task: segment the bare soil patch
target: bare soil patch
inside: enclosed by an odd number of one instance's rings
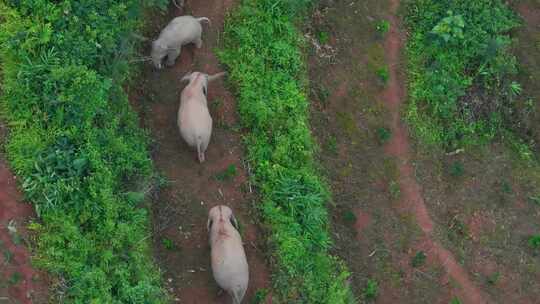
[[[321,147],[320,156],[322,166],[331,184],[334,200],[332,209],[333,229],[336,245],[335,251],[346,261],[352,272],[352,286],[358,297],[370,303],[363,293],[369,278],[379,282],[378,303],[448,303],[456,297],[463,303],[533,303],[538,297],[539,256],[525,244],[528,236],[539,233],[539,206],[530,199],[537,196],[538,178],[537,168],[526,170],[517,163],[511,151],[499,144],[450,155],[421,146],[410,135],[400,113],[406,101],[404,74],[405,66],[402,54],[405,35],[397,17],[398,1],[322,1],[306,31],[328,47],[312,47],[310,61],[311,99],[315,101],[312,110],[312,127]],[[525,31],[538,47],[538,25],[530,22]],[[382,20],[390,21],[390,31],[384,35],[375,29]],[[333,49],[336,55],[332,58],[323,57],[317,49]],[[529,68],[533,80],[537,64]],[[529,58],[523,62],[535,63],[537,59]],[[537,14],[527,10],[533,21]],[[529,50],[530,57],[540,54]],[[536,6],[527,1],[530,10]],[[532,84],[528,82],[523,86],[532,88]],[[538,95],[533,88],[528,93]]]

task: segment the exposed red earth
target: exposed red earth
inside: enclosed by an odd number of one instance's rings
[[[48,285],[44,274],[33,268],[30,262],[31,255],[28,246],[28,234],[25,228],[29,221],[36,216],[31,205],[27,204],[22,201],[22,196],[17,189],[17,180],[10,171],[6,163],[0,153],[0,268],[0,303],[46,303],[48,298],[47,295]]]
[[[401,26],[396,15],[400,2],[396,0],[391,1],[389,21],[391,26],[384,45],[387,63],[389,67],[389,82],[383,94],[383,98],[391,114],[391,130],[393,135],[386,147],[387,152],[398,160],[399,179],[398,180],[402,195],[398,208],[405,212],[412,212],[422,231],[427,237],[425,251],[427,256],[434,255],[446,271],[459,285],[457,291],[463,302],[472,304],[485,303],[492,303],[485,293],[475,286],[464,269],[457,262],[453,255],[436,241],[432,239],[432,234],[434,225],[422,196],[422,189],[415,179],[413,166],[411,160],[409,138],[406,125],[400,120],[400,108],[406,97],[405,91],[397,70],[400,53],[403,43],[403,35],[399,30]]]
[[[248,180],[248,168],[243,158],[243,148],[240,131],[234,130],[238,124],[235,99],[224,85],[225,80],[218,80],[208,85],[208,103],[213,122],[212,138],[205,154],[206,161],[200,165],[195,152],[185,144],[179,133],[176,120],[180,99],[180,93],[184,86],[179,79],[187,73],[197,71],[212,74],[222,71],[214,52],[219,44],[225,16],[233,7],[233,1],[221,0],[206,1],[186,1],[186,8],[170,10],[166,17],[154,16],[151,28],[147,29],[148,36],[157,36],[162,27],[174,17],[186,14],[198,17],[209,17],[211,25],[203,24],[203,47],[197,50],[192,44],[183,48],[182,53],[173,67],[157,71],[148,63],[144,68],[138,84],[130,91],[130,101],[139,113],[143,127],[148,128],[155,143],[153,149],[153,160],[158,169],[169,182],[155,197],[153,209],[154,217],[154,251],[157,262],[163,271],[166,284],[175,301],[179,303],[230,303],[230,297],[219,289],[213,278],[210,266],[210,251],[206,225],[208,210],[218,204],[229,205],[239,220],[250,271],[249,287],[243,302],[248,303],[260,292],[256,297],[264,299],[263,294],[270,292],[270,277],[262,242],[263,238],[260,230],[257,226],[257,216],[254,211],[255,197]],[[260,303],[272,303],[270,296]]]

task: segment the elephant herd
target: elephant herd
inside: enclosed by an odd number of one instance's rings
[[[211,251],[211,265],[214,278],[218,285],[230,295],[234,304],[240,304],[247,289],[249,278],[249,273],[247,261],[240,234],[238,230],[238,223],[231,209],[224,205],[219,205],[210,209],[207,222]],[[181,78],[181,82],[189,82],[181,92],[177,121],[180,135],[188,145],[197,151],[197,156],[200,163],[205,162],[205,152],[208,146],[212,131],[212,121],[207,104],[207,87],[210,82],[225,75],[225,71],[211,76],[201,72],[191,72]],[[160,33],[158,38],[152,42],[151,60],[155,68],[159,69],[163,68],[163,61],[168,66],[172,66],[181,53],[182,46],[192,43],[199,49],[202,45],[202,21],[210,23],[209,18],[203,17],[197,18],[187,15],[174,18]]]

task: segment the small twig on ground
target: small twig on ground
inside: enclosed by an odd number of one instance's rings
[[[224,196],[224,195],[221,189],[222,188],[218,188],[218,192],[223,200]]]
[[[458,149],[454,151],[446,153],[447,157],[448,156],[456,155],[465,151],[463,148],[459,148],[461,149]]]
[[[251,176],[252,178],[251,170],[249,162],[245,162],[247,163],[248,177],[248,182],[249,192],[252,193]]]
[[[374,256],[376,252],[380,251],[384,251],[389,252],[388,250],[384,249],[376,249],[367,256],[370,257]]]

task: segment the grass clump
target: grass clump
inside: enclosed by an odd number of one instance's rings
[[[377,297],[379,290],[377,281],[370,279],[368,279],[368,281],[362,293],[365,299],[368,300],[373,300]]]
[[[326,205],[329,200],[329,191],[319,176],[314,157],[314,143],[309,129],[307,91],[305,86],[306,72],[301,49],[303,41],[302,36],[294,24],[298,16],[302,16],[311,1],[244,0],[226,22],[224,35],[225,47],[219,54],[220,60],[228,66],[230,78],[237,90],[239,112],[244,127],[250,131],[245,138],[248,157],[253,165],[254,178],[261,197],[260,208],[263,220],[270,229],[269,240],[276,266],[273,283],[277,297],[285,303],[349,303],[355,302],[346,281],[350,274],[339,260],[329,254],[332,243],[329,233],[328,215]]]
[[[459,304],[463,303],[458,299],[460,298],[455,297],[448,303],[451,304]]]
[[[385,85],[388,83],[389,79],[389,70],[387,66],[385,66],[378,68],[376,71],[376,73],[382,83]]]
[[[227,181],[233,178],[237,175],[237,169],[235,165],[234,164],[230,164],[226,169],[221,172],[217,174],[216,174],[215,178],[220,181]]]
[[[389,31],[391,26],[389,21],[387,20],[381,20],[376,23],[376,29],[380,36],[381,35],[383,38]]]
[[[411,260],[411,266],[415,268],[421,267],[421,266],[425,264],[427,257],[427,255],[422,251],[420,251],[415,254],[415,255]]]
[[[390,129],[384,127],[380,127],[376,129],[378,140],[381,144],[383,144],[387,142],[391,139],[392,134]]]
[[[166,299],[158,270],[153,264],[147,239],[149,222],[147,209],[140,208],[137,195],[126,195],[135,185],[147,183],[152,173],[152,164],[146,149],[146,139],[138,127],[136,116],[131,112],[126,95],[122,88],[131,72],[128,60],[136,44],[128,38],[139,28],[144,8],[158,3],[152,0],[142,1],[56,1],[35,0],[31,1],[0,1],[0,60],[3,74],[1,107],[2,113],[10,129],[6,152],[12,168],[20,179],[26,198],[33,203],[40,220],[29,227],[37,234],[35,264],[67,283],[62,296],[65,303],[164,303]]]
[[[465,1],[437,0],[414,0],[409,3],[406,15],[406,22],[411,33],[407,46],[409,89],[410,97],[406,115],[417,136],[426,143],[441,145],[449,150],[462,146],[486,143],[498,135],[503,135],[505,129],[511,129],[515,124],[515,101],[522,87],[512,79],[517,72],[517,62],[515,57],[509,50],[511,39],[507,33],[519,25],[518,19],[510,9],[501,0],[469,0]]]
[[[534,235],[529,238],[528,243],[531,248],[535,250],[540,250],[540,234],[536,235]]]
[[[459,161],[456,161],[452,163],[450,167],[450,175],[457,178],[463,176],[465,171],[464,168],[463,163]]]
[[[393,180],[392,179],[389,183],[389,190],[390,194],[393,199],[397,199],[400,197],[401,193],[401,189],[399,183]]]

